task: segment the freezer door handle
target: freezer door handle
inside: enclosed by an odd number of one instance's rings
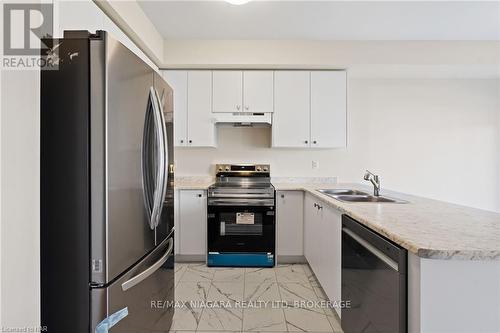
[[[164,255],[156,262],[151,266],[145,270],[126,281],[122,285],[122,291],[126,291],[130,289],[143,281],[153,274],[167,261],[171,254],[173,250],[173,237],[168,240],[169,243],[168,248]]]

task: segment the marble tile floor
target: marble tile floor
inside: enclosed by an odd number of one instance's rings
[[[175,299],[181,305],[175,308],[174,317],[171,332],[187,333],[240,332],[289,332],[342,333],[338,317],[334,310],[320,306],[308,307],[306,301],[316,302],[327,299],[324,292],[308,265],[295,264],[278,266],[274,268],[209,268],[203,263],[176,263]],[[214,304],[218,306],[205,306]],[[244,304],[253,306],[242,306]]]

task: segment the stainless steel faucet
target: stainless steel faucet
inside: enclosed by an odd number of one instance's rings
[[[366,171],[364,176],[364,180],[369,181],[373,184],[374,188],[374,196],[379,196],[380,188],[380,183],[379,176],[374,174],[367,170]]]

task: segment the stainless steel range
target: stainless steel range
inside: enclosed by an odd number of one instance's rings
[[[275,190],[270,181],[270,165],[239,164],[235,165],[216,164],[216,183],[209,187],[208,192],[207,244],[208,248],[207,262],[208,266],[263,267],[273,267],[275,262]]]

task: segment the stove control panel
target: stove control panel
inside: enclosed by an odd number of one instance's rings
[[[260,164],[256,165],[252,164],[216,164],[216,172],[219,173],[236,173],[234,174],[241,173],[270,173],[270,165],[264,164]]]

